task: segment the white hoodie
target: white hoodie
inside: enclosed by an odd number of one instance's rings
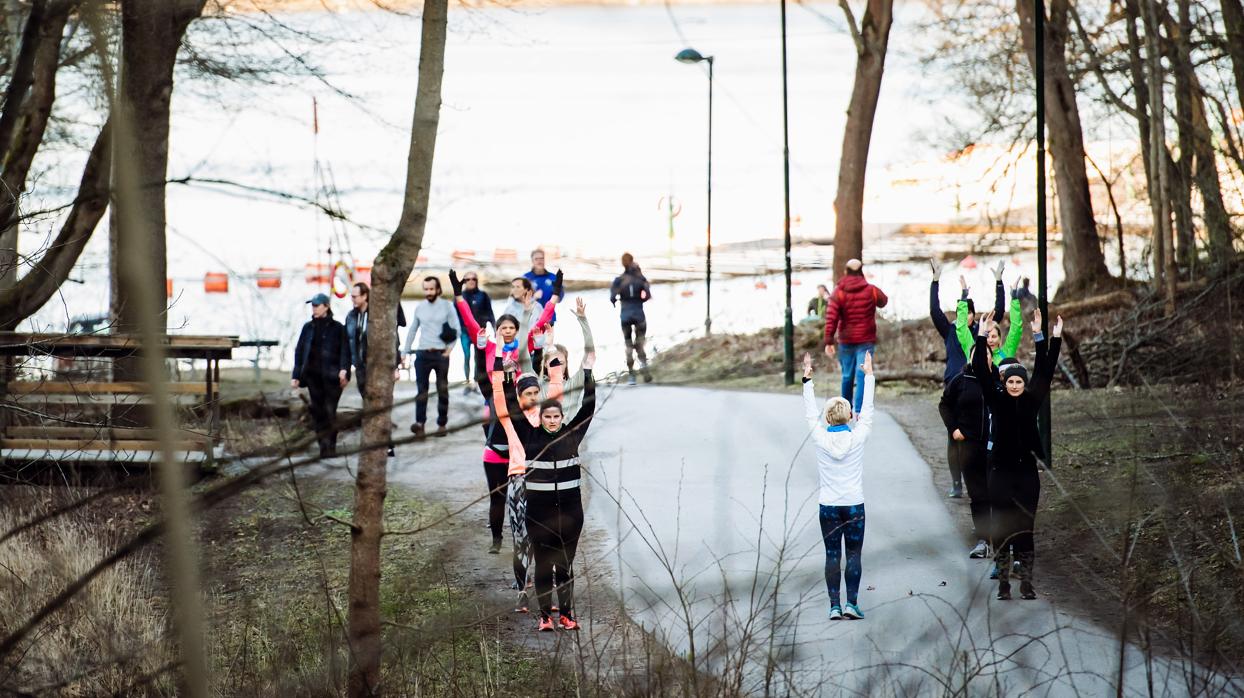
[[[817,404],[813,382],[809,381],[803,384],[805,416],[817,445],[817,457],[819,477],[819,504],[826,506],[850,506],[864,503],[862,480],[864,446],[872,427],[875,378],[871,375],[866,375],[861,412],[851,430],[830,431]]]

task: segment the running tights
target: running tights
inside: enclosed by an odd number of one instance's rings
[[[864,503],[847,506],[833,506],[819,505],[819,521],[826,552],[825,579],[832,606],[840,606],[841,561],[843,545],[845,541],[846,558],[845,577],[847,592],[847,603],[856,604],[862,574],[861,555],[865,529],[865,512]]]
[[[534,558],[534,583],[540,610],[545,614],[551,613],[553,592],[556,585],[560,612],[572,614],[574,603],[574,587],[573,564],[584,519],[580,495],[577,488],[566,492],[528,492],[527,527]]]
[[[489,498],[489,526],[493,539],[499,541],[502,537],[502,527],[505,516],[508,482],[507,471],[509,463],[491,463],[484,460],[483,465],[485,473]]]

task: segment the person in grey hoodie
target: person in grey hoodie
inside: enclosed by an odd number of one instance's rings
[[[448,375],[449,371],[449,358],[461,332],[458,313],[451,301],[440,298],[442,290],[439,278],[430,275],[423,280],[422,286],[426,301],[416,303],[403,354],[415,354],[414,366],[416,377],[416,420],[410,429],[418,438],[425,435],[425,427],[430,373],[435,372],[438,395],[437,436],[446,436],[449,407]]]
[[[641,369],[645,382],[650,383],[652,379],[645,350],[647,324],[644,309],[644,303],[651,299],[650,285],[630,253],[624,253],[621,259],[624,269],[623,274],[615,278],[611,286],[610,301],[615,307],[620,299],[622,303],[620,317],[625,347],[625,354],[630,386],[636,384],[634,365],[635,354],[638,354]]]

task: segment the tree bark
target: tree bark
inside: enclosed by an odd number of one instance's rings
[[[1053,163],[1064,252],[1063,261],[1065,276],[1060,293],[1083,294],[1110,284],[1110,279],[1097,229],[1090,196],[1080,115],[1075,97],[1075,84],[1071,78],[1066,58],[1066,50],[1069,33],[1069,0],[1052,0],[1045,32],[1045,57],[1046,120],[1049,127],[1049,144]],[[1016,0],[1024,48],[1031,66],[1035,61],[1034,26],[1033,6],[1030,0]]]
[[[1143,168],[1146,176],[1146,182],[1151,182],[1153,174],[1149,145],[1150,141],[1150,125],[1148,109],[1148,89],[1145,77],[1145,67],[1141,52],[1141,41],[1136,23],[1140,21],[1140,12],[1137,0],[1125,0],[1124,6],[1126,31],[1128,44],[1128,65],[1132,83],[1132,93],[1136,114]]]
[[[394,321],[402,290],[418,256],[426,226],[431,187],[432,169],[439,119],[447,30],[447,0],[424,0],[417,88],[411,131],[403,206],[395,232],[373,262],[368,308],[370,319],[367,340],[368,371],[365,388],[362,443],[371,446],[360,454],[356,482],[348,589],[348,635],[351,663],[348,680],[348,694],[353,698],[380,694],[382,643],[380,608],[381,541],[383,536],[383,510],[387,489],[387,445],[390,439],[394,376],[389,368],[396,365],[397,328]]]
[[[1155,170],[1153,179],[1150,183],[1150,198],[1154,221],[1152,251],[1154,268],[1153,281],[1155,291],[1161,291],[1165,297],[1165,312],[1169,315],[1174,314],[1176,275],[1171,224],[1170,174],[1169,159],[1165,142],[1165,114],[1162,97],[1164,80],[1159,51],[1160,40],[1159,25],[1153,0],[1141,0],[1146,39],[1146,51],[1149,74],[1149,107],[1151,118],[1150,158]]]
[[[126,254],[125,245],[136,245],[150,261],[150,282],[158,285],[159,298],[165,298],[165,280],[167,276],[165,182],[167,175],[169,123],[174,67],[183,36],[190,23],[201,14],[206,0],[124,0],[121,4],[122,37],[119,86],[118,115],[136,135],[133,139],[119,139],[116,160],[134,168],[137,185],[134,200],[128,203],[134,206],[136,215],[142,219],[141,234],[125,235],[118,228],[124,224],[122,215],[115,216],[110,234],[110,266],[111,280],[110,314],[115,332],[133,332],[138,324],[138,310],[128,301],[135,290],[122,272],[120,261]]]
[[[111,159],[111,127],[106,123],[97,138],[83,171],[76,199],[57,236],[27,273],[11,287],[0,291],[0,330],[14,330],[19,323],[37,311],[55,294],[70,273],[106,210],[109,198]]]
[[[19,237],[18,212],[34,157],[42,143],[55,94],[55,80],[59,62],[59,53],[69,12],[68,3],[35,2],[31,7],[0,118],[0,152],[3,158],[3,168],[0,172],[0,186],[6,194],[0,201],[0,290],[9,289],[16,283],[20,264],[18,255]]]
[[[1177,267],[1189,275],[1193,274],[1196,255],[1192,205],[1194,142],[1192,108],[1193,97],[1190,34],[1191,24],[1188,0],[1178,0],[1179,25],[1171,27],[1174,42],[1174,51],[1169,51],[1175,79],[1176,124],[1179,158],[1174,167],[1173,207],[1176,221],[1175,231]]]
[[[847,259],[862,258],[862,213],[868,157],[893,18],[893,0],[867,0],[862,22],[857,28],[854,16],[846,0],[839,0],[848,22],[856,48],[857,60],[854,81],[845,124],[838,179],[838,185],[834,206],[836,215],[833,272],[836,281],[843,273]]]
[[[1244,4],[1239,0],[1222,0],[1221,5],[1224,24],[1226,34],[1225,41],[1225,48],[1230,57],[1236,90],[1238,94],[1239,104],[1244,105]]]

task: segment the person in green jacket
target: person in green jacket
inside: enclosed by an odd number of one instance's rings
[[[1023,328],[1023,321],[1021,303],[1019,297],[1019,278],[1011,291],[1011,299],[1009,311],[1009,328],[1004,342],[996,324],[989,334],[987,342],[992,354],[995,365],[999,363],[1005,358],[1014,358],[1022,340]],[[969,313],[966,299],[958,300],[955,327],[956,335],[966,356],[970,356],[971,350],[976,343],[968,320]],[[992,269],[997,284],[1001,284],[1001,278],[1004,263],[1000,262],[996,268]],[[966,286],[966,281],[961,277],[961,285]]]

